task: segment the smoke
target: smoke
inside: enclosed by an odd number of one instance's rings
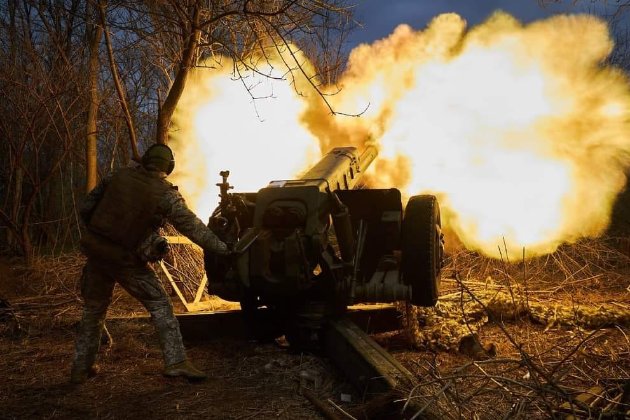
[[[438,15],[423,32],[402,24],[386,39],[356,48],[350,55],[348,69],[341,81],[342,91],[333,98],[335,108],[348,112],[358,112],[369,102],[369,109],[359,118],[336,117],[333,122],[314,105],[303,114],[304,122],[326,148],[342,144],[348,139],[357,146],[367,139],[376,139],[382,151],[369,180],[377,187],[397,186],[409,195],[432,193],[440,195],[445,222],[468,248],[476,249],[492,256],[499,256],[498,246],[520,256],[523,248],[528,256],[551,252],[561,243],[601,234],[608,225],[613,201],[624,185],[630,147],[630,95],[626,76],[619,70],[604,64],[613,47],[606,23],[591,16],[559,16],[525,26],[505,13],[497,12],[483,24],[467,31],[465,21],[455,14]]]
[[[298,80],[291,84],[281,80],[286,74],[283,66],[259,65],[256,72],[239,69],[240,75],[235,74],[235,64],[227,58],[222,58],[219,63],[210,59],[192,72],[174,115],[174,130],[170,136],[177,163],[172,179],[179,188],[191,208],[203,218],[209,217],[218,202],[218,189],[215,184],[221,181],[219,171],[230,170],[229,182],[240,192],[256,192],[271,180],[292,178],[305,168],[315,163],[320,154],[317,140],[300,123],[297,117],[306,107],[298,92],[304,80]],[[270,51],[269,56],[273,63],[274,57]],[[275,62],[283,62],[276,57]]]
[[[372,187],[398,187],[406,197],[426,193],[439,195],[445,223],[467,247],[498,257],[498,246],[514,255],[537,255],[553,251],[559,244],[601,234],[608,224],[613,201],[626,182],[625,173],[630,163],[630,93],[625,73],[604,63],[613,47],[606,23],[589,15],[558,16],[526,25],[499,11],[482,24],[468,30],[465,20],[455,14],[438,15],[425,30],[417,31],[403,24],[387,38],[354,49],[338,86],[324,87],[325,96],[335,111],[358,116],[334,115],[304,76],[296,72],[289,83],[274,84],[267,102],[276,110],[265,114],[244,98],[242,86],[223,75],[199,71],[187,87],[185,100],[178,106],[176,142],[194,176],[198,191],[189,195],[196,203],[201,193],[212,189],[219,162],[244,176],[236,185],[256,190],[275,178],[290,178],[314,162],[316,155],[337,146],[376,144],[381,152],[365,177]],[[178,176],[178,181],[187,185],[191,176]],[[256,156],[243,165],[243,153]],[[277,174],[262,173],[271,166]],[[234,148],[225,145],[226,137]],[[250,115],[255,108],[259,116]]]

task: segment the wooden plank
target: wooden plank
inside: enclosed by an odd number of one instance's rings
[[[208,280],[207,275],[204,271],[204,273],[203,277],[200,283],[195,297],[193,303],[197,304],[198,303],[199,303],[202,297]]]
[[[191,310],[188,303],[170,273],[162,260],[160,260],[159,264],[170,283],[173,288],[183,304],[186,308],[188,312]]]
[[[353,383],[358,390],[369,396],[399,388],[411,388],[415,380],[412,374],[355,324],[346,317],[339,320],[331,321],[325,335],[326,353],[332,359],[343,369],[349,378],[354,379]]]
[[[413,399],[407,400],[410,390],[417,388],[418,380],[385,350],[348,318],[330,321],[324,335],[324,341],[326,354],[362,394],[366,399],[378,401],[385,397],[381,411],[381,415],[391,418],[400,418],[443,419],[455,418],[451,413],[443,412],[436,402],[436,398],[415,393]]]
[[[188,302],[175,282],[170,273],[162,261],[160,261],[160,265],[179,298],[186,308],[188,312],[207,309],[204,305],[200,302],[208,280],[207,276],[205,272],[192,302]],[[202,251],[202,248],[200,247],[185,236],[177,235],[170,236],[165,236],[170,245],[171,244],[191,245],[196,249]]]
[[[234,337],[247,338],[247,328],[243,320],[241,310],[236,310],[195,312],[176,314],[179,321],[183,337],[188,340],[207,340],[220,339],[226,337]],[[392,305],[363,305],[355,307],[350,307],[346,315],[361,329],[369,333],[377,333],[396,330],[400,328],[399,314]],[[266,314],[267,308],[260,308],[260,315],[262,319],[269,318]],[[199,309],[204,302],[197,304],[189,304],[192,310]]]
[[[186,237],[184,236],[166,236],[164,237],[168,240],[169,244],[176,244],[191,245],[195,248],[199,250],[202,250],[202,248],[196,244]]]

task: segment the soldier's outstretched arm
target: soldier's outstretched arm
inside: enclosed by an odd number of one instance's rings
[[[221,254],[228,254],[229,250],[226,244],[217,237],[187,206],[184,199],[176,189],[169,190],[167,199],[169,203],[166,217],[171,224],[181,233],[205,250],[212,251]]]

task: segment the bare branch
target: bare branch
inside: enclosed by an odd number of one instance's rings
[[[137,140],[135,130],[132,119],[126,99],[124,90],[122,86],[114,56],[110,38],[106,23],[106,0],[99,0],[99,11],[105,38],[112,75],[121,106],[125,117],[134,161],[140,162],[140,157],[137,145]]]

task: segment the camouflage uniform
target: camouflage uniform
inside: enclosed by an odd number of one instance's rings
[[[113,288],[116,282],[142,303],[149,312],[158,334],[165,364],[169,366],[184,361],[186,357],[178,322],[174,316],[171,302],[155,273],[148,263],[162,256],[155,253],[154,245],[160,237],[155,228],[140,242],[138,248],[122,261],[112,262],[83,250],[88,256],[81,281],[81,293],[84,300],[84,309],[80,330],[77,336],[73,369],[88,371],[93,366],[98,349],[107,309],[111,301]],[[165,172],[151,171],[141,167],[134,169],[144,176],[161,178],[169,186],[159,200],[157,213],[164,219],[171,223],[178,231],[206,250],[224,254],[228,252],[227,246],[187,207],[183,198],[176,188],[165,180],[166,176]],[[90,217],[101,200],[112,178],[112,175],[102,181],[87,197],[81,209],[81,216],[89,231]],[[153,217],[148,213],[145,217]]]

